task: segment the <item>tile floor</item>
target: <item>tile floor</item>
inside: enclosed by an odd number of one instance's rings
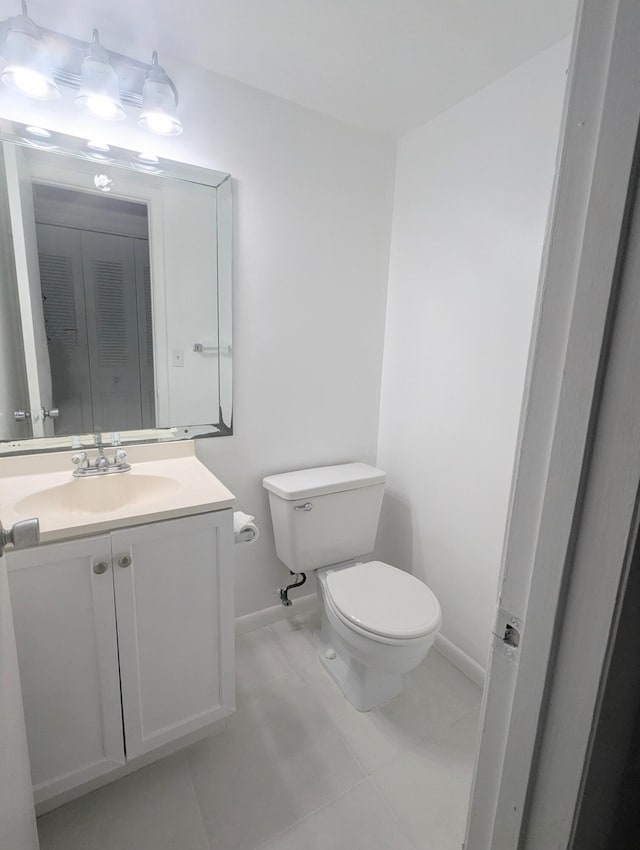
[[[314,615],[287,619],[237,638],[237,710],[224,730],[187,749],[39,818],[41,850],[461,850],[481,697],[481,691],[433,649],[422,666],[406,677],[404,693],[380,709],[363,715],[352,709],[319,664],[311,635]]]

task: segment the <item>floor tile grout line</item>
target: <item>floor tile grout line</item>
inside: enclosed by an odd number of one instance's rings
[[[363,774],[363,780],[369,776],[369,772],[365,767],[350,744],[348,739],[343,733],[339,723],[334,719],[326,708],[321,706],[334,723],[335,728],[347,751]],[[287,652],[283,642],[281,642],[278,636],[272,629],[272,623],[267,627],[270,628],[281,649],[286,655],[300,677],[310,690],[315,693],[315,689],[313,683],[306,679],[302,670],[301,671]],[[307,631],[311,634],[310,630],[303,627],[299,631]]]
[[[195,799],[198,812],[200,817],[200,821],[202,828],[209,850],[218,850],[212,846],[205,823],[204,816],[195,784],[191,769],[188,751],[185,756],[186,765],[190,783]]]
[[[302,679],[300,672],[294,669],[293,669],[280,674],[259,685],[248,688],[241,693],[241,697],[246,698],[251,698],[262,690],[268,689],[273,685],[287,678],[296,676],[300,679]],[[236,711],[241,710],[242,706],[236,705]],[[238,692],[236,688],[236,699],[238,696]]]
[[[424,850],[414,840],[408,829],[399,816],[395,811],[380,789],[377,787],[372,778],[373,774],[367,776],[367,781],[376,795],[381,801],[390,814],[397,825],[402,835],[404,835],[410,845],[416,849],[414,850]]]
[[[296,666],[286,651],[284,646],[281,643],[277,635],[274,631],[271,624],[269,624],[251,632],[245,633],[242,635],[236,636],[236,646],[247,636],[259,632],[268,631],[271,637],[271,639],[279,651],[283,656],[285,661],[295,670]]]
[[[414,753],[420,745],[432,734],[428,731],[418,737],[411,745],[403,747],[383,764],[378,765],[372,770],[368,770],[356,753],[348,738],[342,731],[340,724],[336,721],[335,726],[348,751],[358,766],[362,770],[365,777],[372,777],[379,768],[387,766],[403,755]],[[300,669],[286,650],[284,643],[280,641],[279,637],[273,630],[273,623],[266,626],[271,630],[281,650],[288,658],[302,679],[312,691],[316,690],[314,684],[305,675],[304,669]],[[444,724],[433,738],[434,742],[440,740],[452,726],[474,711],[478,710],[478,704],[465,709],[460,715]],[[325,710],[332,720],[334,719],[326,707]],[[311,631],[303,626],[299,631]],[[445,657],[444,660],[447,665],[451,664]]]
[[[348,737],[344,734],[338,721],[335,721],[336,730],[342,739],[347,750],[358,766],[362,771],[365,778],[369,778],[377,769],[384,766],[393,760],[402,753],[398,752],[383,764],[378,766],[372,770],[367,769],[350,742]],[[300,676],[312,692],[316,692],[316,687],[313,682],[305,677],[305,670],[298,670]],[[415,748],[423,739],[422,735],[413,745],[402,748],[402,752],[406,752]],[[325,671],[324,670],[329,685],[333,685],[337,688]],[[329,711],[323,707],[327,714],[334,720]],[[285,653],[286,651],[283,644],[281,648]],[[275,639],[279,640],[277,634]]]
[[[367,773],[367,778],[372,780],[372,782],[378,791],[380,795],[385,796],[375,783],[375,776],[379,771],[387,769],[394,765],[400,760],[410,755],[415,758],[419,758],[417,750],[424,741],[431,740],[435,745],[441,741],[452,726],[461,721],[473,712],[477,710],[476,706],[466,711],[453,721],[447,724],[439,730],[437,734],[431,738],[429,731],[422,736],[410,746],[403,748],[394,754],[389,760]],[[389,805],[391,804],[385,798],[385,802]]]
[[[254,699],[262,691],[266,691],[276,684],[280,683],[289,678],[298,680],[305,684],[307,684],[298,670],[291,670],[264,683],[249,689],[243,692],[242,697]],[[236,704],[236,708],[234,712],[230,717],[246,710],[246,703],[239,704],[241,705]],[[238,696],[236,689],[236,697]]]
[[[369,778],[370,773],[360,759],[354,749],[348,738],[342,730],[340,723],[333,717],[325,706],[320,702],[320,698],[318,697],[321,707],[330,718],[334,724],[335,729],[343,743],[347,751],[358,767],[362,771],[363,779]],[[315,687],[312,682],[307,680],[301,672],[300,675],[311,692],[315,693]],[[330,678],[328,683],[332,684]]]
[[[468,709],[452,721],[444,725],[431,739],[436,746],[441,741],[452,727],[466,718],[473,713],[479,710],[479,706],[475,706]],[[429,737],[429,733],[426,733],[414,744],[410,751],[414,752]],[[481,717],[479,715],[477,721],[477,726],[479,726]],[[476,730],[476,737],[477,735],[477,728]]]
[[[368,777],[364,776],[332,798],[326,801],[315,809],[309,812],[291,824],[283,830],[269,838],[252,848],[248,848],[248,850],[261,850],[275,840],[284,836],[293,829],[301,824],[309,818],[315,815],[336,802],[362,784],[367,783]]]
[[[247,847],[242,850],[260,850],[261,847],[266,846],[272,841],[281,836],[313,814],[330,805],[362,783],[366,781],[368,777],[367,772],[351,748],[341,732],[339,725],[322,705],[323,710],[331,720],[335,732],[343,744],[349,756],[361,774],[361,776],[337,794],[332,796],[319,806],[296,820],[280,832],[275,834],[254,847]],[[294,668],[289,672],[265,684],[251,690],[254,694],[262,690],[267,690],[276,682],[289,678],[303,684],[311,690],[311,684],[306,680],[298,669]],[[190,779],[195,795],[201,820],[204,825],[204,814],[198,796],[187,755],[187,764]],[[205,834],[209,843],[210,850],[219,850],[212,845],[205,827]],[[246,711],[246,706],[241,705],[236,710],[235,714]]]
[[[279,636],[273,629],[273,623],[268,626],[279,648],[284,654],[290,664],[300,673],[299,665],[293,657],[292,654],[288,652],[284,643]],[[307,630],[303,628],[298,631],[303,631]],[[283,622],[281,620],[276,622]]]
[[[274,642],[277,647],[291,667],[298,672],[298,667],[291,656],[287,651],[286,648],[273,628],[274,623],[267,626],[271,634]]]

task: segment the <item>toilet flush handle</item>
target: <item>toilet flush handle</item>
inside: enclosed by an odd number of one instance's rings
[[[303,511],[307,512],[312,510],[313,509],[313,505],[309,502],[308,502],[301,505],[296,505],[294,506],[294,510],[299,511]]]

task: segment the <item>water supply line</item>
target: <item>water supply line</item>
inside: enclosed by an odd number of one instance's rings
[[[292,600],[289,599],[288,594],[291,589],[301,587],[306,581],[306,573],[295,573],[290,570],[290,575],[296,576],[296,581],[283,588],[278,588],[281,603],[287,607],[292,605]]]

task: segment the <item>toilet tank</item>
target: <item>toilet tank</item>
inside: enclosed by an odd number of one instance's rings
[[[367,555],[373,552],[386,477],[383,471],[363,463],[350,463],[302,470],[265,477],[262,484],[269,492],[269,500],[277,554],[280,560],[293,572],[305,572]]]

